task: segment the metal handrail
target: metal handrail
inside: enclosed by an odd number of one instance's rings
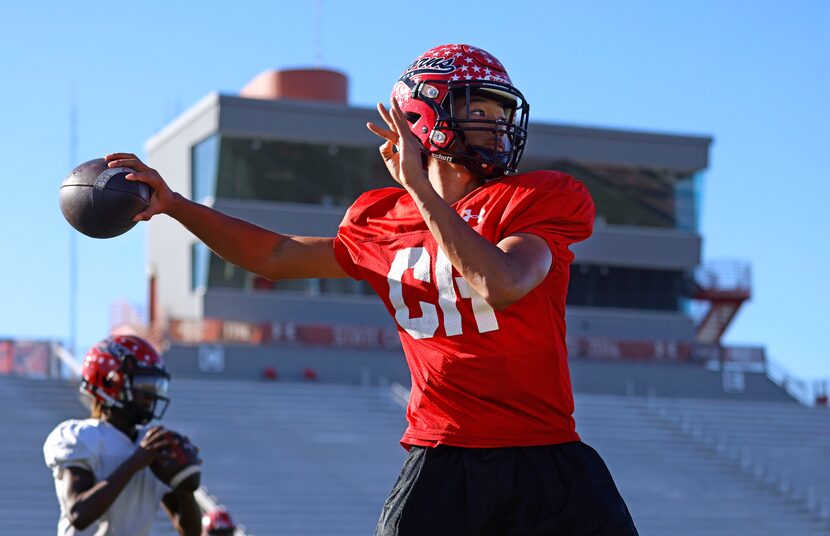
[[[75,379],[81,378],[81,371],[82,365],[80,361],[67,350],[55,342],[51,344],[51,349],[54,355],[63,363],[67,366]]]
[[[723,436],[719,437],[713,432],[708,434],[702,423],[691,418],[688,414],[671,409],[656,397],[652,397],[646,405],[646,410],[660,421],[673,427],[698,444],[708,449],[716,455],[732,463],[749,476],[759,485],[779,494],[789,500],[800,502],[805,509],[822,521],[825,525],[830,526],[830,504],[818,498],[814,487],[799,483],[790,478],[780,469],[776,469],[756,456],[752,455],[746,445],[730,444]]]
[[[202,513],[207,513],[220,507],[220,506],[215,497],[209,494],[204,486],[200,486],[193,494],[196,501]],[[254,536],[245,531],[245,526],[237,524],[237,526],[234,531],[234,536]]]
[[[765,365],[765,373],[768,379],[783,389],[801,403],[806,406],[813,406],[815,403],[815,397],[813,391],[808,382],[794,377],[780,365],[772,361],[767,358]]]
[[[394,402],[395,402],[405,409],[408,405],[410,393],[410,390],[405,387],[399,383],[393,381],[389,386],[389,392]]]
[[[694,269],[694,278],[697,284],[702,288],[709,290],[751,290],[751,264],[741,261],[711,261]]]

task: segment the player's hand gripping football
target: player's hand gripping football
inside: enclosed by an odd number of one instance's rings
[[[150,428],[140,442],[133,455],[133,456],[141,468],[146,467],[153,463],[156,459],[163,455],[162,451],[170,447],[172,438],[170,432],[161,426],[155,426]]]
[[[377,106],[378,111],[388,128],[383,128],[373,123],[367,123],[367,128],[376,135],[386,140],[379,148],[380,153],[392,177],[403,186],[407,188],[428,182],[422,159],[422,145],[410,130],[408,122],[404,113],[393,97],[389,111],[379,102]]]
[[[174,201],[175,195],[158,172],[144,164],[136,155],[129,153],[115,153],[105,156],[109,168],[120,167],[125,167],[135,170],[126,176],[126,180],[139,181],[148,185],[152,190],[150,201],[147,208],[134,217],[133,221],[147,221],[154,215],[167,212]]]

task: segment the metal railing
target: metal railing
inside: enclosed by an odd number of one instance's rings
[[[60,364],[61,363],[66,366],[66,369],[69,373],[69,378],[63,378],[66,379],[80,379],[81,373],[82,363],[66,349],[56,343],[52,343],[51,346],[52,354],[56,359],[55,363]],[[53,373],[53,377],[64,377],[61,367],[52,367],[52,369],[57,369],[56,373]]]
[[[389,395],[396,404],[405,409],[406,409],[409,401],[410,394],[410,390],[405,387],[397,382],[394,382],[389,385],[388,390]]]
[[[209,494],[207,490],[204,486],[200,486],[194,493],[194,498],[203,514],[205,514],[218,508],[222,508],[215,497]],[[234,531],[234,536],[254,536],[251,534],[246,532],[244,525],[237,525]]]
[[[654,396],[649,396],[645,409],[653,418],[674,429],[718,457],[729,462],[754,481],[759,488],[770,490],[785,500],[803,507],[810,516],[820,521],[826,528],[830,528],[830,500],[826,497],[819,497],[814,486],[799,483],[785,471],[774,467],[759,456],[754,456],[747,446],[730,443],[724,436],[709,428],[702,422],[679,410],[673,410],[666,403]]]
[[[751,265],[743,261],[737,261],[723,260],[721,261],[712,261],[700,266],[694,270],[694,278],[696,283],[702,288],[708,290],[740,290],[751,291]]]
[[[808,382],[794,377],[781,366],[772,361],[767,358],[765,366],[765,372],[768,379],[783,389],[802,404],[806,406],[811,406],[815,405],[816,399],[816,395]]]

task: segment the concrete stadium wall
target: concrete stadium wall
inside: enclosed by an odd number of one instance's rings
[[[579,393],[644,396],[653,395],[664,398],[699,398],[791,402],[796,403],[794,399],[772,382],[762,373],[744,373],[745,388],[742,393],[725,393],[723,386],[723,374],[719,371],[711,371],[698,364],[660,364],[628,362],[594,361],[578,359],[570,362],[571,375],[574,391]]]
[[[318,381],[326,383],[361,384],[376,385],[387,380],[410,386],[410,377],[405,359],[399,350],[364,350],[282,345],[264,346],[224,346],[224,362],[222,370],[211,371],[212,363],[206,362],[197,346],[174,345],[164,356],[174,382],[177,377],[215,379],[259,379],[267,367],[273,367],[279,375],[278,381],[303,381],[306,367],[314,370]],[[654,395],[665,398],[695,398],[795,402],[786,392],[774,384],[762,373],[744,373],[745,388],[742,393],[725,393],[722,372],[707,370],[698,364],[680,364],[597,361],[573,358],[570,362],[572,384],[575,393],[641,396]]]
[[[224,346],[224,368],[220,371],[210,371],[211,365],[206,365],[204,354],[201,360],[199,346],[174,345],[163,356],[174,383],[176,377],[215,379],[255,379],[263,377],[263,371],[268,367],[273,367],[279,375],[278,380],[293,381],[303,381],[305,369],[310,368],[314,370],[320,382],[351,384],[377,384],[383,381],[393,381],[409,386],[410,376],[402,351],[365,350],[355,350],[277,345],[264,347],[248,346]]]

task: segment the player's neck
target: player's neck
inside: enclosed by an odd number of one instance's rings
[[[428,175],[431,184],[440,197],[448,204],[453,204],[480,186],[484,183],[483,179],[472,174],[465,168],[459,165],[452,164],[436,159],[431,159],[428,169]]]
[[[130,438],[130,440],[134,442],[138,435],[138,431],[133,423],[129,421],[126,417],[117,413],[111,413],[103,417],[104,420]]]

